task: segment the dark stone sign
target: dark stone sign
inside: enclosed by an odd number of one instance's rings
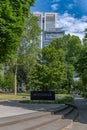
[[[31,91],[31,100],[55,100],[55,91]]]

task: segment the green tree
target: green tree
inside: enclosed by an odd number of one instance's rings
[[[41,30],[38,24],[38,20],[36,16],[34,16],[30,11],[28,15],[28,16],[25,21],[25,27],[23,35],[23,39],[30,44],[31,43],[40,43],[40,41],[39,37],[41,34]]]
[[[66,61],[71,64],[75,67],[75,65],[78,59],[81,49],[82,45],[81,46],[81,42],[79,38],[79,37],[72,35],[74,36],[70,36],[69,40],[68,38],[67,50]]]
[[[28,18],[26,18],[25,30],[24,31],[23,36],[21,40],[18,52],[19,60],[18,58],[19,64],[25,65],[23,66],[26,66],[26,68],[32,68],[32,67],[34,63],[35,61],[36,63],[36,58],[40,50],[39,46],[40,48],[39,42],[40,44],[39,36],[41,32],[41,30],[39,26],[38,25],[37,21],[37,17],[36,17],[31,13],[29,13]]]
[[[65,88],[67,85],[67,90],[68,88],[69,92],[72,87],[73,83],[73,78],[76,71],[76,69],[75,69],[78,58],[81,51],[81,46],[82,48],[81,42],[79,38],[80,37],[74,36],[72,36],[68,34],[69,35],[66,35],[62,38],[58,38],[52,41],[50,46],[53,46],[59,53],[59,51],[61,52],[60,55],[60,60],[65,63],[65,69],[66,77],[67,79],[65,83]]]
[[[80,74],[83,73],[84,70],[87,69],[87,46],[83,46],[80,54],[79,57],[77,64],[77,69]]]
[[[18,54],[17,53],[19,49],[17,48],[19,48],[20,40],[22,36],[24,30],[25,24],[25,20],[28,15],[30,6],[34,3],[34,0],[25,0],[27,1],[23,0],[3,0],[3,1],[1,0],[0,3],[0,8],[1,6],[0,11],[0,62],[4,62],[9,60],[10,58],[12,61],[14,57],[15,70],[14,73],[15,80],[14,84],[15,82],[15,93],[14,91],[15,95],[17,90],[16,84],[17,84],[16,80],[17,70],[17,66],[16,64],[18,60],[17,59]]]
[[[29,74],[31,70],[36,62],[37,53],[38,54],[40,49],[39,48],[39,39],[38,34],[39,36],[41,31],[40,29],[37,22],[37,18],[34,16],[32,15],[34,14],[29,13],[28,16],[25,21],[26,21],[24,33],[23,31],[23,37],[21,39],[19,47],[18,46],[18,51],[15,55],[14,57],[13,55],[13,60],[11,60],[13,68],[14,68],[14,84],[15,94],[17,93],[17,78],[19,82],[18,83],[21,85],[22,82],[26,82],[27,80],[27,79],[23,78],[25,79],[22,78],[25,76],[21,76],[21,72],[24,72],[23,74],[25,75],[26,74],[26,76],[24,77],[28,78],[27,77]],[[20,70],[21,67],[21,71]]]
[[[3,64],[0,64],[0,88],[3,88],[4,78],[3,68]]]
[[[79,92],[79,94],[83,91],[82,82],[81,78],[78,80],[74,81],[74,90]]]
[[[65,35],[63,38],[58,38],[53,40],[49,46],[43,48],[42,51],[41,55],[38,56],[38,62],[35,67],[31,74],[31,85],[32,89],[48,90],[53,89],[58,90],[60,88],[66,88],[70,93],[70,91],[73,87],[73,80],[74,74],[76,70],[75,69],[75,65],[77,61],[82,47],[80,39],[76,36]]]
[[[87,27],[85,30],[85,35],[83,39],[83,44],[87,46]]]
[[[48,46],[42,49],[42,53],[38,58],[38,63],[36,65],[34,70],[32,71],[31,76],[31,83],[32,89],[46,90],[53,90],[57,89],[56,90],[64,83],[66,79],[65,72],[65,65],[60,59],[60,55],[61,51],[58,52],[55,48],[51,46]]]
[[[73,65],[74,66],[75,66],[75,62],[76,63],[81,50],[82,44],[81,46],[81,42],[79,38],[79,37],[72,35],[74,36],[72,36],[68,34],[69,35],[66,35],[62,38],[58,38],[53,40],[50,45],[52,46],[57,50],[62,49],[66,54],[65,53],[66,57],[65,61],[68,62],[68,63]]]
[[[69,94],[70,92],[73,88],[73,82],[74,84],[73,76],[74,78],[75,69],[73,65],[68,63],[66,65],[66,75],[67,79],[66,81],[66,85],[65,88],[66,86]]]
[[[86,77],[87,73],[87,29],[85,29],[85,34],[83,39],[83,43],[81,51],[76,65],[78,73],[79,73],[80,77],[80,78],[82,81],[82,88],[85,93],[87,90],[86,91],[87,87],[87,75]]]
[[[54,47],[55,47],[56,50],[61,49],[66,50],[67,44],[65,40],[63,39],[65,38],[57,38],[53,40],[50,45]]]
[[[12,72],[8,71],[9,72],[5,74],[4,83],[4,87],[7,91],[8,93],[9,91],[13,92],[14,88],[14,76]]]
[[[0,62],[5,62],[6,60],[11,58],[11,54],[13,54],[17,51],[20,41],[20,39],[22,35],[24,28],[25,19],[28,15],[29,8],[31,4],[35,1],[33,0],[1,0],[0,3]]]
[[[30,76],[31,71],[33,70],[35,65],[37,62],[37,57],[40,52],[40,43],[39,36],[41,35],[41,31],[40,27],[39,27],[37,22],[38,20],[36,16],[35,16],[31,13],[30,12],[27,19],[26,17],[26,23],[24,32],[20,45],[18,55],[18,62],[19,66],[18,65],[19,71],[20,69],[19,67],[21,66],[23,67],[21,67],[24,73],[24,76],[26,73],[26,78],[25,80],[27,84],[27,90],[29,86],[29,82],[28,80]],[[21,74],[19,74],[18,76],[19,78]]]
[[[87,73],[87,46],[83,46],[83,47],[80,54],[77,64],[77,70],[82,80],[83,86],[83,91],[84,89],[84,92],[87,87],[87,75],[86,77]]]

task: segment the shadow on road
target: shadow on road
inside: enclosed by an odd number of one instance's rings
[[[78,122],[85,124],[87,124],[87,99],[85,99],[78,95],[75,95],[74,100],[75,104],[78,108],[79,113],[79,117]]]

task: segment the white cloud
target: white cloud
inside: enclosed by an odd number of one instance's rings
[[[56,4],[52,4],[51,6],[52,10],[55,10],[53,11],[58,10],[58,6],[60,5]]]
[[[87,16],[84,16],[80,19],[78,19],[71,15],[65,12],[63,15],[58,14],[57,27],[60,28],[61,28],[66,31],[65,32],[66,34],[70,33],[68,34],[79,36],[81,40],[84,36],[84,31],[86,27],[87,29]]]

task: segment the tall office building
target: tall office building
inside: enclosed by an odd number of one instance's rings
[[[49,45],[52,40],[59,37],[63,37],[64,35],[64,31],[63,31],[58,28],[56,28],[56,24],[57,14],[55,13],[33,13],[36,17],[37,15],[38,20],[38,24],[42,31],[40,36],[39,37],[39,38],[41,42],[41,48],[45,47],[45,46]]]
[[[52,40],[56,38],[63,37],[65,33],[65,32],[61,30],[58,28],[53,28],[49,29],[45,31],[44,32],[44,46],[45,46],[49,45]]]
[[[57,16],[56,13],[45,13],[44,16],[44,26],[45,28],[44,29],[45,31],[51,28],[56,28],[56,20]]]
[[[34,13],[32,14],[38,18],[38,24],[42,31],[43,27],[43,16],[42,18],[43,14],[41,13]],[[40,41],[40,46],[42,49],[42,33],[44,32],[41,32],[41,36],[40,34],[38,37]]]

